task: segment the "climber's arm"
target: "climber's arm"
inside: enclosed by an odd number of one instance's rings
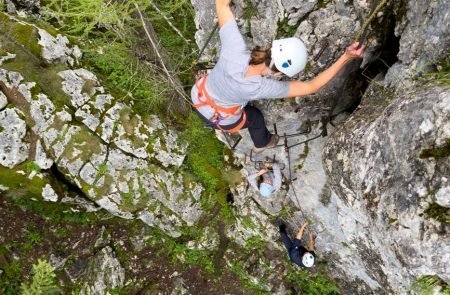
[[[302,226],[298,232],[296,236],[297,239],[300,240],[302,239],[303,234],[305,227],[310,223],[307,221],[305,221]]]
[[[316,92],[324,86],[332,79],[337,75],[340,70],[344,67],[346,63],[353,59],[362,57],[364,53],[365,45],[361,46],[361,48],[357,48],[359,43],[356,42],[347,48],[346,52],[331,66],[316,77],[310,81],[305,82],[297,81],[293,81],[289,82],[290,88],[289,92],[288,97],[293,97],[311,94]]]
[[[218,19],[219,26],[220,28],[229,21],[234,20],[234,16],[231,10],[230,6],[231,0],[216,0],[216,11]]]

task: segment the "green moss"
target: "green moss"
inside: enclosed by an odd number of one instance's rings
[[[439,205],[440,204],[433,203],[431,204],[430,204],[428,208],[424,211],[426,215],[441,222],[443,222],[450,223],[450,209]]]
[[[30,161],[26,163],[27,171],[28,174],[33,173],[31,172],[35,171],[39,173],[41,170],[41,169],[37,163],[33,161]]]
[[[0,46],[0,56],[6,56],[8,53],[5,49],[1,48],[1,43]]]
[[[41,46],[38,44],[39,38],[38,30],[32,26],[28,25],[24,25],[17,22],[10,20],[5,14],[1,13],[0,14],[3,17],[0,17],[0,34],[2,35],[2,39],[11,40],[20,44],[30,53],[34,55],[35,58],[40,59],[41,53]]]
[[[439,147],[435,147],[428,149],[423,149],[420,154],[419,156],[421,159],[430,158],[434,158],[437,160],[445,158],[450,156],[450,139],[447,139],[446,143],[443,145]]]
[[[99,178],[104,175],[104,174],[108,172],[108,168],[106,163],[103,163],[98,167],[97,178]]]
[[[9,188],[9,193],[13,193],[19,196],[23,196],[32,197],[40,199],[43,187],[49,182],[46,178],[34,177],[30,179],[25,175],[17,173],[17,171],[27,171],[27,164],[24,163],[19,165],[12,169],[7,168],[0,165],[0,184]]]
[[[61,107],[65,105],[70,105],[71,98],[63,92],[61,84],[62,80],[57,74],[61,71],[68,69],[67,66],[59,64],[50,65],[46,67],[42,67],[40,61],[29,57],[31,56],[21,48],[21,44],[13,42],[7,39],[3,39],[4,33],[0,30],[0,38],[2,41],[3,46],[6,51],[16,54],[16,58],[13,59],[2,65],[5,70],[19,72],[24,78],[25,82],[34,82],[38,85],[31,89],[32,94],[36,95],[38,93],[45,93],[53,102],[57,107]]]
[[[88,213],[83,211],[79,212],[73,212],[72,207],[66,204],[40,201],[35,201],[28,198],[17,198],[17,196],[13,196],[16,204],[26,209],[36,213],[46,218],[50,223],[55,225],[59,225],[63,222],[70,222],[80,224],[89,224],[92,222],[97,220],[96,213]]]

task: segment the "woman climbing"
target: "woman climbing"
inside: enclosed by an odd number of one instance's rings
[[[302,267],[306,267],[308,268],[313,266],[315,261],[316,256],[314,250],[314,235],[312,231],[309,232],[309,239],[308,250],[301,244],[301,241],[305,227],[309,224],[307,220],[302,226],[298,232],[295,239],[292,241],[289,237],[286,231],[286,225],[282,222],[279,227],[281,238],[288,252],[290,260],[294,263]]]
[[[364,50],[364,46],[358,49],[358,43],[353,43],[335,63],[312,80],[307,82],[295,81],[278,81],[269,77],[286,75],[291,77],[303,70],[307,62],[307,53],[305,45],[297,38],[291,38],[274,40],[270,50],[262,50],[256,48],[250,52],[246,49],[246,45],[237,25],[230,7],[230,0],[216,0],[216,9],[220,31],[221,49],[219,58],[215,67],[208,76],[204,76],[197,81],[191,92],[191,96],[194,107],[203,120],[216,128],[229,132],[234,132],[247,127],[254,144],[254,152],[260,152],[277,144],[279,137],[269,132],[265,125],[264,116],[257,108],[247,105],[249,101],[272,98],[295,97],[311,94],[319,90],[333,78],[349,60],[362,57]]]
[[[250,184],[255,190],[260,192],[263,197],[269,197],[275,192],[280,189],[281,185],[281,172],[278,163],[274,163],[270,165],[267,165],[257,173],[248,176],[247,179]],[[268,170],[272,167],[272,171]]]

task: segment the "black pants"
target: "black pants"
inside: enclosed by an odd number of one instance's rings
[[[248,128],[251,138],[256,148],[265,147],[269,142],[272,135],[271,134],[266,127],[264,117],[261,111],[255,107],[247,105],[244,109],[246,114],[247,119],[245,124],[242,129]],[[242,122],[242,116],[238,121],[232,124],[228,125],[221,125],[221,128],[225,130],[230,130],[239,125],[240,122]],[[209,120],[202,115],[195,109],[202,119],[211,126],[214,127]]]
[[[280,231],[281,238],[285,246],[288,251],[289,254],[293,246],[293,242],[292,241],[287,234],[286,231]]]

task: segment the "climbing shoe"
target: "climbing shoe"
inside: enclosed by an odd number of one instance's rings
[[[286,224],[284,223],[280,223],[279,226],[279,231],[282,232],[286,232]]]
[[[271,148],[277,145],[278,142],[280,137],[278,135],[274,134],[272,134],[269,142],[266,146],[258,148],[257,147],[253,147],[253,152],[258,153],[259,153],[269,148]]]

